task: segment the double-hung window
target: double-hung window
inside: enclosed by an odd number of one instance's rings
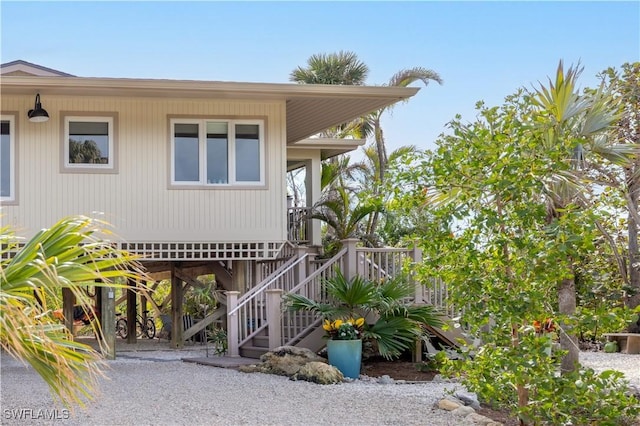
[[[115,149],[114,116],[64,116],[64,168],[68,171],[78,170],[100,172],[115,172]]]
[[[0,118],[0,200],[4,202],[12,202],[16,200],[16,165],[15,116],[11,115],[2,115]]]
[[[172,185],[223,186],[251,186],[264,185],[264,125],[262,120],[232,120],[210,119],[201,120],[173,119],[171,125]]]

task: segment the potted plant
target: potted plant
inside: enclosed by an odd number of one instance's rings
[[[414,294],[414,284],[403,275],[377,283],[358,276],[348,279],[338,270],[334,277],[324,280],[317,301],[297,293],[289,293],[284,296],[285,304],[290,310],[314,312],[323,318],[323,324],[330,342],[340,341],[333,337],[342,330],[345,334],[344,337],[351,336],[351,328],[356,329],[361,339],[370,342],[375,351],[385,358],[390,359],[398,358],[403,352],[413,348],[416,340],[424,337],[424,324],[437,327],[442,325],[436,309],[430,305],[415,305],[409,300]]]
[[[353,319],[353,317],[346,320],[338,319],[333,321],[325,320],[323,324],[323,328],[327,333],[327,353],[329,364],[336,367],[342,372],[345,377],[354,378],[359,378],[362,356],[362,333],[365,322],[364,318]]]

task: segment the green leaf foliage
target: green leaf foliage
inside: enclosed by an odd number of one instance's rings
[[[382,356],[389,359],[398,357],[404,352],[411,349],[416,340],[423,336],[424,325],[440,326],[441,322],[438,317],[438,313],[433,307],[412,305],[408,300],[413,296],[414,286],[403,276],[385,280],[381,284],[356,276],[349,280],[338,270],[336,276],[323,282],[323,291],[331,302],[319,302],[295,293],[289,293],[284,296],[287,308],[294,311],[309,311],[329,320],[365,317],[368,321],[363,332],[363,338],[373,341],[374,345]]]
[[[449,304],[460,309],[462,323],[469,325],[471,335],[482,337],[483,345],[479,349],[465,348],[462,352],[473,355],[456,367],[464,383],[477,390],[484,400],[517,412],[525,422],[535,422],[544,417],[536,399],[536,389],[550,389],[565,378],[557,378],[559,360],[577,349],[570,338],[582,327],[575,308],[561,308],[566,287],[574,298],[587,262],[605,246],[601,225],[607,213],[593,201],[594,184],[586,166],[595,154],[605,167],[628,161],[632,151],[620,149],[606,137],[618,117],[614,103],[604,89],[579,93],[575,90],[580,67],[565,70],[561,62],[554,79],[532,91],[522,89],[507,97],[501,106],[487,108],[481,101],[477,105],[477,119],[468,124],[457,117],[449,123],[449,134],[440,136],[435,151],[422,153],[392,169],[388,190],[398,197],[394,207],[398,212],[426,210],[428,220],[416,228],[424,259],[417,278],[425,283],[435,276],[447,284]],[[552,317],[565,348],[551,357],[533,325]],[[576,412],[568,395],[558,411]],[[612,414],[621,407],[612,398],[607,398]]]
[[[88,309],[93,303],[82,288],[86,286],[97,286],[124,287],[115,281],[121,279],[143,279],[144,275],[139,268],[131,254],[117,249],[104,237],[110,234],[106,223],[83,216],[65,217],[50,228],[42,230],[24,244],[9,227],[3,227],[0,237],[0,345],[8,354],[29,364],[46,382],[52,391],[66,405],[81,404],[94,397],[97,378],[102,375],[101,355],[89,346],[73,341],[73,337],[67,329],[52,318],[52,310],[60,306],[61,288],[69,289],[78,303]]]

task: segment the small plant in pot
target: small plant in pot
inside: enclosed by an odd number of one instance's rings
[[[327,338],[334,340],[356,340],[361,339],[365,321],[363,317],[356,320],[350,318],[346,320],[338,319],[334,321],[325,320],[323,324],[323,328],[327,333]]]
[[[323,324],[323,328],[327,333],[327,353],[329,364],[334,366],[343,373],[344,376],[350,378],[358,378],[360,373],[362,357],[362,333],[365,321],[364,318],[350,318],[345,320],[337,319],[333,321],[325,320]]]

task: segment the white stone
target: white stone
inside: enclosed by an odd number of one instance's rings
[[[462,405],[452,401],[448,399],[443,399],[438,402],[438,408],[449,411],[452,411],[462,406]]]

